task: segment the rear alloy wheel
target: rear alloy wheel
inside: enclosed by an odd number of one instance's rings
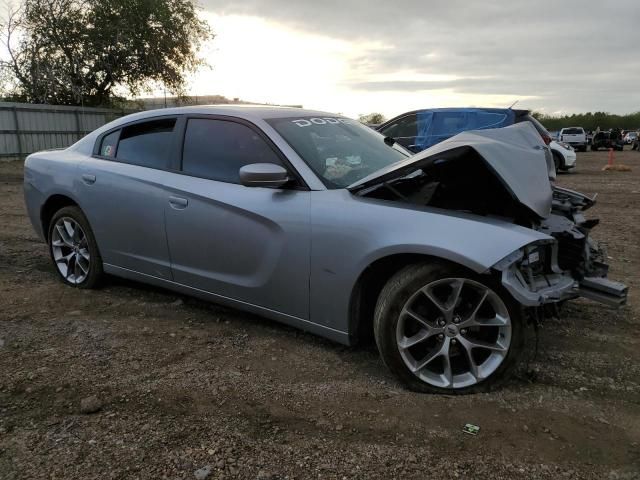
[[[58,274],[66,284],[80,288],[91,288],[96,286],[102,274],[102,261],[92,232],[85,216],[78,207],[65,207],[56,213],[50,222],[49,243],[51,257]]]
[[[520,309],[516,308],[508,295],[467,274],[443,266],[421,265],[408,267],[395,276],[383,290],[376,309],[375,326],[376,340],[385,363],[411,389],[424,392],[447,393],[467,393],[486,390],[506,375],[517,359],[522,342]]]

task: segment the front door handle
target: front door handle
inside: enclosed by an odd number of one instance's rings
[[[82,174],[81,178],[85,184],[90,185],[94,184],[96,181],[96,176],[91,174]]]
[[[180,197],[172,196],[169,197],[169,202],[171,206],[175,209],[179,209],[178,210],[186,208],[188,205],[188,199]]]

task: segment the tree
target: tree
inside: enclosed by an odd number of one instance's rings
[[[361,123],[368,124],[380,124],[385,122],[386,120],[385,116],[383,114],[374,112],[367,115],[360,115],[359,120]]]
[[[178,96],[184,92],[187,74],[194,71],[205,62],[197,54],[202,43],[213,37],[206,22],[200,19],[196,8],[191,0],[25,0],[20,7],[9,12],[4,29],[3,42],[8,50],[8,59],[0,62],[0,70],[10,73],[14,81],[10,96],[17,101],[71,105],[109,106],[121,99],[123,94],[135,95],[156,85],[161,85]]]
[[[582,127],[586,130],[595,130],[598,126],[602,130],[608,130],[612,128],[632,129],[634,130],[640,128],[640,112],[637,112],[624,115],[619,115],[603,112],[589,112],[582,114],[575,114],[559,116],[546,115],[535,112],[532,114],[548,129],[554,131],[562,128],[578,126]]]

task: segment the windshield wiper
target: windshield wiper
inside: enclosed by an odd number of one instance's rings
[[[392,146],[396,143],[396,140],[393,138],[388,136],[383,138],[383,140],[385,144],[391,147]]]

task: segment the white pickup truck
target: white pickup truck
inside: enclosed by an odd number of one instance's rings
[[[558,141],[566,143],[572,146],[575,150],[585,152],[587,149],[587,138],[586,133],[582,127],[568,127],[560,130],[558,137]]]

